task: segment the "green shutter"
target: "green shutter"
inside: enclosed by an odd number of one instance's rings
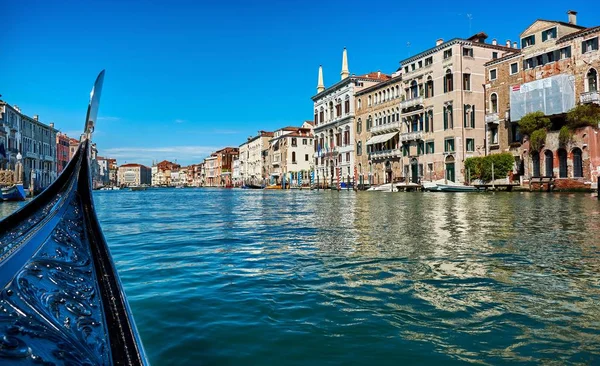
[[[474,104],[471,108],[471,127],[474,128],[475,128],[475,109]]]
[[[468,127],[467,120],[467,109],[468,105],[463,105],[463,114],[464,126],[465,128]]]
[[[547,31],[543,31],[542,34],[542,41],[546,41],[547,39]]]

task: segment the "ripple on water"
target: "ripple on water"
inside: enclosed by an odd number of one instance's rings
[[[492,365],[505,363],[600,364],[600,240],[600,213],[597,202],[586,195],[506,194],[382,194],[368,192],[213,190],[204,189],[168,190],[97,192],[95,196],[98,215],[125,287],[145,348],[154,364],[238,365],[307,364],[460,364],[467,362]]]

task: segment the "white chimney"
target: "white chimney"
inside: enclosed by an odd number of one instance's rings
[[[568,16],[568,22],[573,25],[577,25],[577,12],[572,10],[570,10],[567,12]]]
[[[511,42],[512,41],[508,40],[506,42],[506,47],[509,48],[511,47]]]
[[[34,115],[33,118],[35,121],[39,121],[39,115]]]
[[[440,40],[439,38],[436,42],[436,46],[438,46],[444,43],[444,40],[440,38]]]
[[[379,70],[377,74],[378,76],[379,79],[381,75],[381,73]]]
[[[513,42],[513,48],[516,49],[517,49],[517,42],[515,42],[517,41]]]
[[[492,45],[497,45],[497,40],[495,39],[492,40]]]

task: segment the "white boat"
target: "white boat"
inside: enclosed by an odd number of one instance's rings
[[[373,186],[366,190],[369,191],[385,191],[389,192],[396,189],[396,185],[398,184],[387,183],[386,184],[382,184],[377,186]],[[392,185],[394,185],[393,189],[392,186]]]

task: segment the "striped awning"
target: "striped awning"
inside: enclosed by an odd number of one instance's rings
[[[389,140],[399,133],[397,132],[393,132],[385,134],[379,135],[378,135],[371,137],[366,143],[367,145],[371,145],[385,142]]]

